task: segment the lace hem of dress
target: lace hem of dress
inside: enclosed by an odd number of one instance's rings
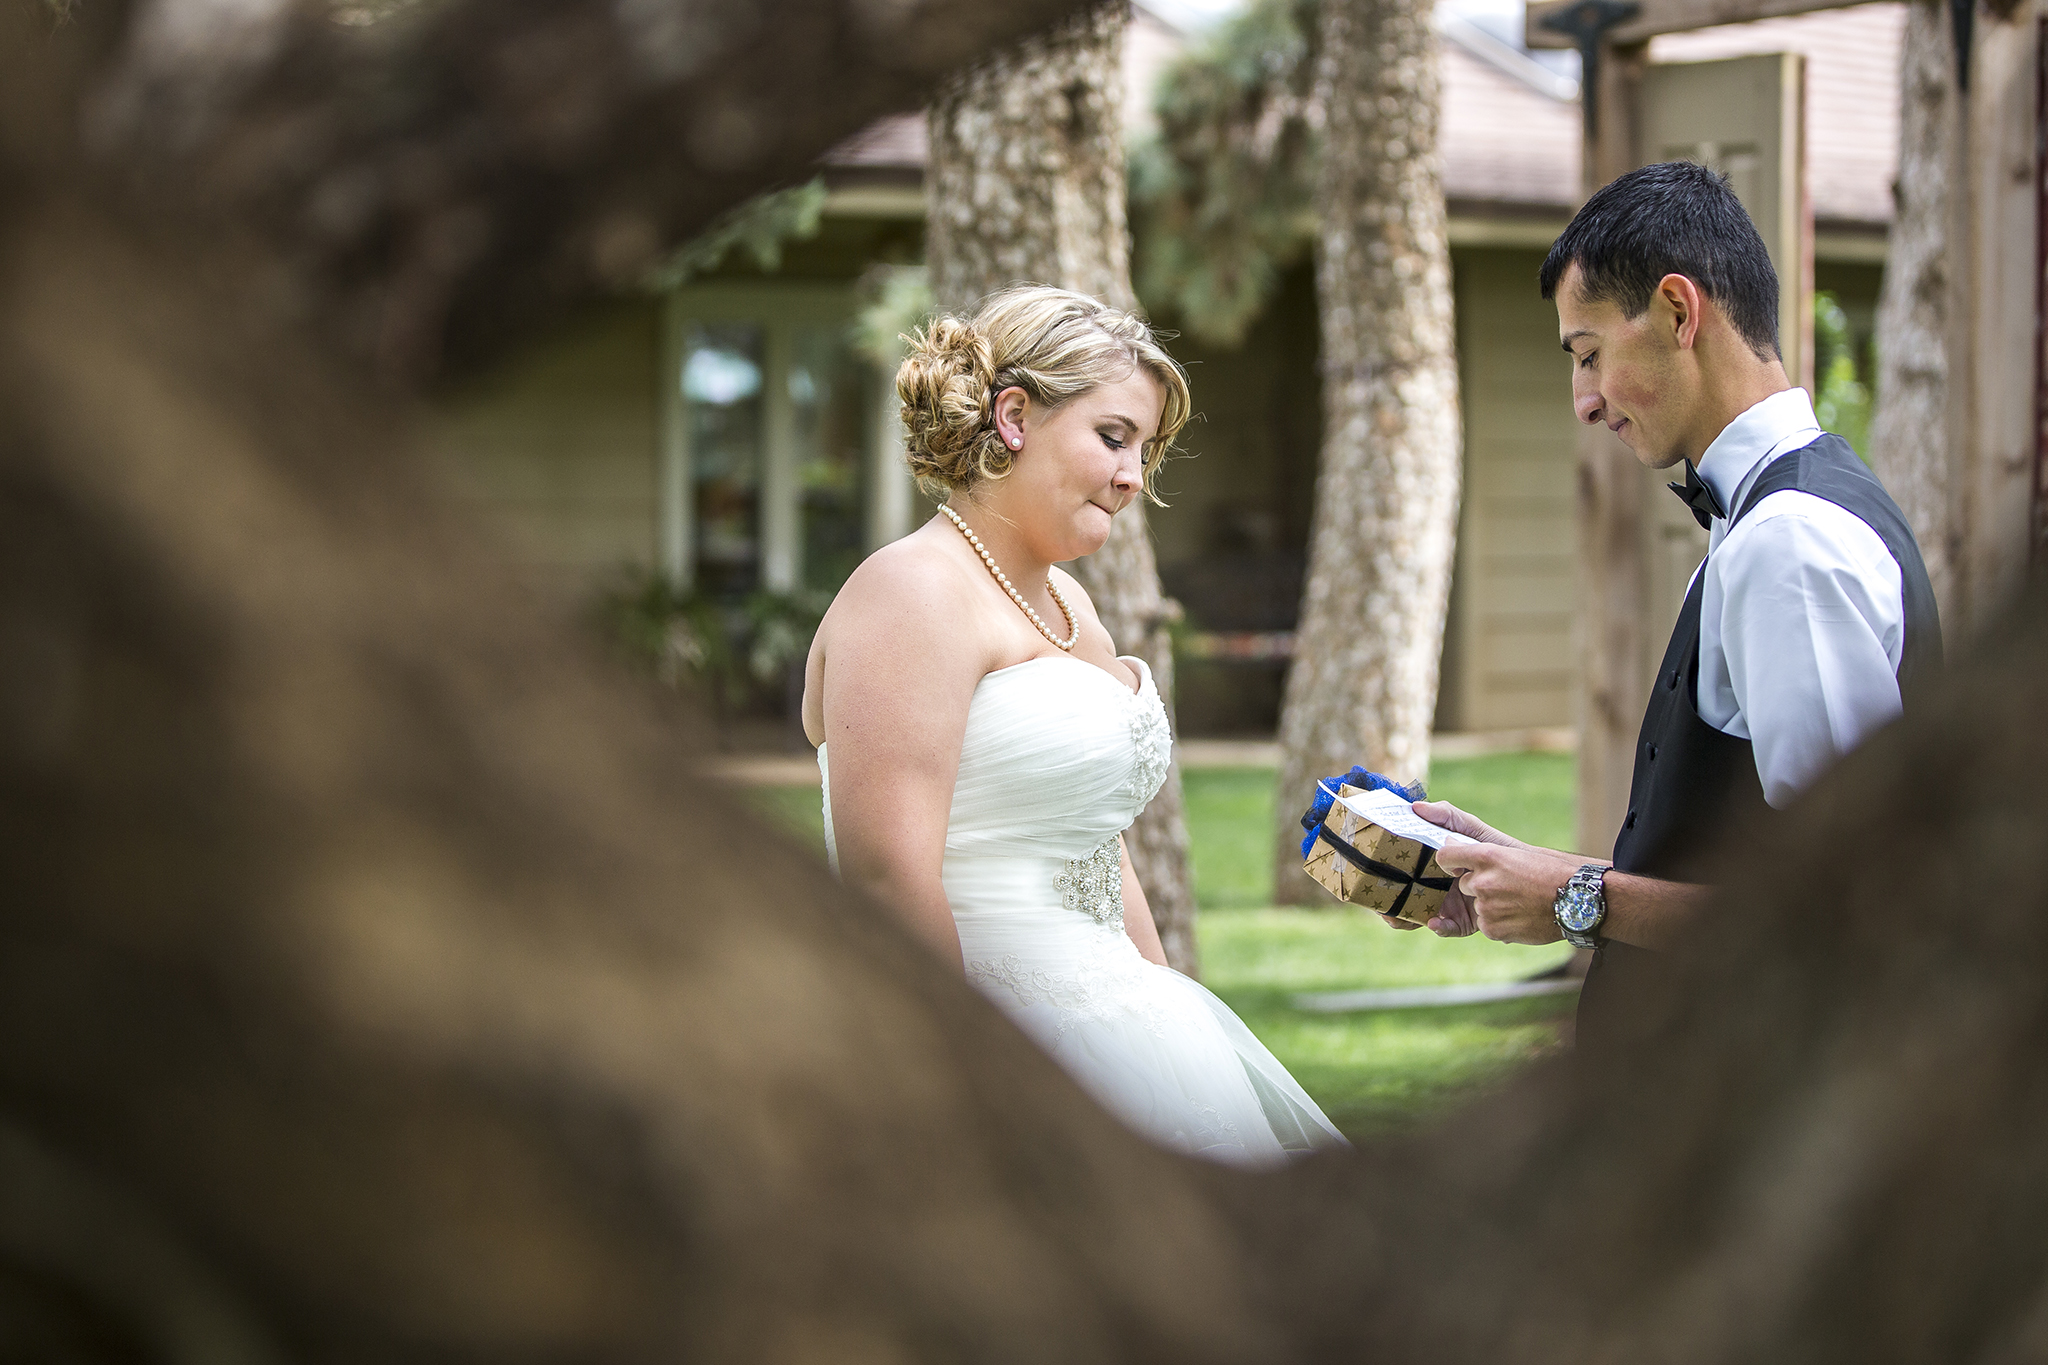
[[[1202,1122],[1182,1125],[1174,1134],[1178,1144],[1193,1152],[1213,1151],[1220,1148],[1229,1151],[1243,1151],[1247,1144],[1238,1126],[1225,1118],[1220,1110],[1212,1105],[1198,1104],[1191,1107]]]
[[[1122,896],[1121,856],[1118,838],[1113,836],[1083,858],[1065,860],[1063,870],[1053,876],[1054,885],[1067,909],[1086,915],[1111,928],[1121,931],[1124,926],[1124,904]]]
[[[1060,970],[1026,966],[1016,954],[970,962],[965,971],[970,982],[981,988],[999,987],[1020,1004],[1050,1006],[1054,1011],[1054,1038],[1062,1037],[1079,1023],[1126,1019],[1135,1021],[1156,1039],[1168,1036],[1168,1012],[1145,995],[1143,975],[1149,965],[1129,950],[1128,941],[1119,933],[1113,938],[1106,935],[1102,945],[1078,956]]]
[[[1133,1023],[1156,1040],[1166,1041],[1173,1032],[1170,1012],[1149,993],[1154,984],[1144,978],[1151,965],[1136,957],[1127,939],[1104,930],[1095,944],[1055,969],[1026,966],[1016,954],[968,963],[967,979],[1001,1006],[1046,1007],[1051,1015],[1036,1024],[1020,1020],[1039,1042],[1055,1053],[1070,1032],[1093,1024]],[[1154,1137],[1183,1152],[1225,1157],[1250,1151],[1245,1133],[1215,1105],[1202,1103],[1192,1096],[1169,1130],[1156,1131]],[[1103,1102],[1115,1110],[1115,1097],[1104,1097]],[[1050,1035],[1038,1031],[1050,1025]]]

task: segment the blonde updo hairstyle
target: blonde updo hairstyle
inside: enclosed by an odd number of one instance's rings
[[[1192,410],[1186,375],[1141,318],[1077,292],[1036,284],[1019,284],[988,295],[970,317],[941,316],[907,338],[911,351],[899,368],[896,382],[907,439],[907,463],[923,488],[937,499],[1007,476],[1017,456],[995,429],[996,396],[1015,386],[1036,402],[1054,409],[1103,384],[1117,382],[1142,369],[1158,382],[1165,396],[1158,432],[1144,444],[1142,466],[1145,495],[1159,504],[1154,485],[1157,469]]]

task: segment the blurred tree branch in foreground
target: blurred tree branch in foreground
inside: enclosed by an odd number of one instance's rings
[[[53,35],[40,8],[0,6],[0,839],[0,1345],[9,1358],[67,1361],[1432,1361],[2036,1360],[2048,1351],[2048,1163],[2038,1137],[2048,1123],[2048,607],[2039,596],[1918,718],[1881,735],[1730,857],[1731,886],[1636,1045],[1602,1074],[1548,1071],[1397,1145],[1258,1178],[1165,1157],[1123,1132],[965,985],[698,775],[703,730],[602,665],[568,612],[532,601],[422,473],[405,389],[442,359],[483,356],[746,195],[791,178],[833,139],[973,54],[1058,18],[1062,7],[831,3],[778,7],[454,0],[346,31],[319,13],[88,3]],[[617,213],[649,225],[646,251],[593,252]],[[731,138],[724,103],[793,111]]]

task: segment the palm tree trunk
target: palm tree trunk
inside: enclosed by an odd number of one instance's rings
[[[961,311],[998,287],[1029,280],[1075,289],[1127,310],[1137,306],[1130,280],[1121,117],[1121,52],[1128,7],[1120,0],[1092,8],[1046,34],[1004,49],[948,83],[929,110],[927,257],[935,305]],[[1141,503],[1117,518],[1105,547],[1074,567],[1119,648],[1147,660],[1163,697],[1171,697],[1173,673],[1168,624],[1179,611],[1163,594]],[[1191,976],[1197,973],[1193,896],[1178,763],[1126,839],[1171,965]]]
[[[1425,0],[1332,0],[1323,7],[1318,84],[1327,123],[1318,181],[1317,281],[1320,303],[1325,429],[1296,657],[1288,678],[1281,718],[1282,758],[1277,805],[1276,900],[1310,904],[1322,895],[1299,870],[1297,814],[1307,803],[1315,779],[1360,763],[1405,780],[1425,776],[1454,546],[1460,486],[1461,429],[1439,138],[1439,56]]]

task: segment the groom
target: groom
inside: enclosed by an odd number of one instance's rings
[[[1760,236],[1723,178],[1693,163],[1671,162],[1635,170],[1595,193],[1552,247],[1539,276],[1544,297],[1555,301],[1579,420],[1606,424],[1651,469],[1684,465],[1684,483],[1671,485],[1710,533],[1707,559],[1695,575],[1657,675],[1637,746],[1629,805],[1610,864],[1517,842],[1445,803],[1419,803],[1418,813],[1484,841],[1443,850],[1438,861],[1460,879],[1431,929],[1525,944],[1567,940],[1596,950],[1578,1010],[1581,1047],[1600,1048],[1626,1031],[1636,1003],[1659,989],[1660,957],[1734,869],[1713,839],[1734,817],[1780,809],[1847,750],[1896,717],[1941,663],[1938,611],[1916,542],[1900,511],[1844,440],[1819,429],[1807,392],[1790,386],[1777,343],[1778,280]]]

